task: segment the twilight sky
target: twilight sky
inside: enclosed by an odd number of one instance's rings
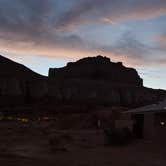
[[[122,61],[127,66],[136,68],[141,76],[144,80],[144,85],[153,88],[162,88],[166,89],[166,32],[166,0],[0,0],[0,52],[1,54],[27,66],[39,73],[46,75],[49,67],[60,67],[65,65],[69,61],[74,61],[82,57],[101,55],[110,57],[112,61]]]

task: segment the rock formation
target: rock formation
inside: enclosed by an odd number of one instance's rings
[[[161,90],[155,90],[148,88],[143,87],[143,81],[140,77],[135,69],[125,67],[121,62],[115,63],[111,62],[109,58],[100,56],[95,57],[90,57],[81,59],[76,62],[72,62],[68,63],[66,67],[60,68],[49,69],[49,94],[52,95],[59,100],[69,101],[79,103],[91,103],[105,105],[127,105],[125,106],[141,105],[153,102],[159,100],[164,96],[165,92]]]
[[[38,74],[32,71],[26,67],[1,56],[0,57],[0,105],[9,105],[16,104],[35,103],[40,105],[43,104],[43,101],[47,103],[50,107],[54,108],[56,104],[63,105],[66,103],[69,105],[73,105],[77,104],[81,105],[87,105],[89,104],[94,105],[123,106],[127,106],[142,105],[151,103],[157,101],[161,99],[165,96],[165,91],[161,90],[156,90],[143,87],[143,82],[135,69],[125,67],[121,62],[115,63],[111,62],[109,58],[99,56],[91,58],[84,58],[76,62],[68,63],[65,67],[57,69],[49,69],[49,77],[45,77]]]
[[[36,79],[40,79],[44,77],[34,72],[28,68],[21,64],[15,62],[11,60],[0,55],[0,78],[16,78],[20,80]]]
[[[124,66],[121,62],[115,63],[111,62],[109,58],[105,57],[103,57],[99,55],[100,56],[94,57],[90,57],[81,59],[74,63],[68,63],[66,67],[61,68],[57,69],[50,69],[49,72],[49,78],[60,79],[77,79],[86,80],[84,79],[90,80],[103,81],[108,82],[111,84],[127,85],[136,86],[143,86],[143,82],[141,78],[139,76],[136,70],[132,68],[128,68]]]
[[[10,105],[11,103],[14,104],[18,104],[26,102],[25,100],[27,97],[28,96],[30,97],[41,96],[42,91],[43,93],[44,84],[46,84],[47,80],[46,81],[47,78],[36,73],[24,66],[6,58],[2,56],[0,56],[0,105]],[[47,92],[44,91],[44,96]],[[37,83],[37,87],[36,85]]]

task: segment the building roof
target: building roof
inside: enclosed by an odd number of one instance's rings
[[[153,104],[141,107],[134,109],[129,110],[122,113],[144,113],[159,112],[166,112],[166,100]]]

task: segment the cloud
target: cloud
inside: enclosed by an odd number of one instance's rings
[[[130,20],[154,18],[166,14],[166,1],[162,0],[132,0],[124,0],[126,1],[118,0],[83,0],[78,3],[77,3],[69,10],[65,12],[60,16],[58,21],[56,22],[56,26],[60,28],[72,28],[76,26],[91,22],[91,23],[96,22],[103,22],[110,23]]]
[[[156,50],[157,49],[161,51],[165,54],[166,50],[166,32],[162,32],[161,30],[160,34],[154,37],[154,41],[156,46]],[[166,59],[166,56],[164,56],[165,57]]]
[[[86,23],[100,22],[111,23],[118,21],[136,19],[142,19],[155,17],[166,14],[166,1],[162,0],[128,0],[124,1],[118,0],[70,0],[71,4],[67,5],[70,2],[55,0],[14,0],[0,0],[0,22],[1,26],[0,28],[1,36],[5,33],[4,37],[6,35],[10,37],[12,33],[17,34],[21,39],[21,35],[24,40],[28,38],[35,40],[40,39],[41,41],[41,37],[46,38],[50,36],[55,35],[55,38],[58,38],[55,34],[59,34],[60,29],[64,30],[68,30],[72,27]],[[63,10],[58,10],[59,5],[63,6]]]
[[[165,47],[166,45],[166,33],[163,33],[163,34],[157,37],[157,41],[158,41],[160,45]]]
[[[31,0],[25,1],[27,0],[14,0],[16,1],[8,0],[1,0],[0,3],[0,25],[1,23],[0,31],[3,32],[23,33],[31,36],[34,35],[40,34],[46,27],[47,18],[46,18],[49,14],[49,2],[50,0],[47,1],[43,0],[34,0],[36,1]]]
[[[102,24],[109,23],[113,24],[117,22],[126,21],[134,19],[143,19],[154,18],[166,14],[166,1],[162,0],[128,0],[124,1],[120,0],[69,0],[71,1],[60,0],[0,0],[0,50],[11,52],[17,54],[28,54],[48,56],[61,56],[75,58],[86,56],[95,55],[99,53],[102,53],[116,60],[121,59],[128,63],[140,64],[150,59],[151,50],[155,50],[139,41],[133,34],[127,32],[114,44],[104,44],[92,43],[88,42],[86,39],[81,37],[70,30],[86,24],[97,23]]]
[[[91,47],[95,50],[101,51],[103,54],[108,56],[114,54],[112,55],[116,55],[112,57],[116,60],[118,60],[120,59],[124,61],[126,62],[124,63],[135,65],[141,65],[149,62],[151,58],[152,59],[153,59],[151,53],[154,48],[147,46],[149,45],[144,44],[136,38],[136,36],[131,32],[126,32],[121,36],[122,37],[113,44],[109,45],[97,45],[96,43],[94,47]]]

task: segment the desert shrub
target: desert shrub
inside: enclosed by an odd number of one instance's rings
[[[51,152],[62,151],[68,151],[67,146],[72,140],[72,137],[71,136],[66,134],[61,134],[63,135],[53,135],[49,137],[48,141]]]
[[[51,152],[55,152],[64,148],[61,141],[59,137],[55,135],[54,135],[50,137],[49,137],[48,141]]]
[[[67,134],[64,134],[61,136],[63,140],[67,143],[69,143],[73,141],[73,139],[71,135]]]
[[[106,143],[110,145],[123,145],[131,143],[132,139],[132,134],[129,128],[127,127],[126,127],[122,129],[115,129],[117,128],[112,129],[108,129],[104,131],[105,136],[106,140]]]

